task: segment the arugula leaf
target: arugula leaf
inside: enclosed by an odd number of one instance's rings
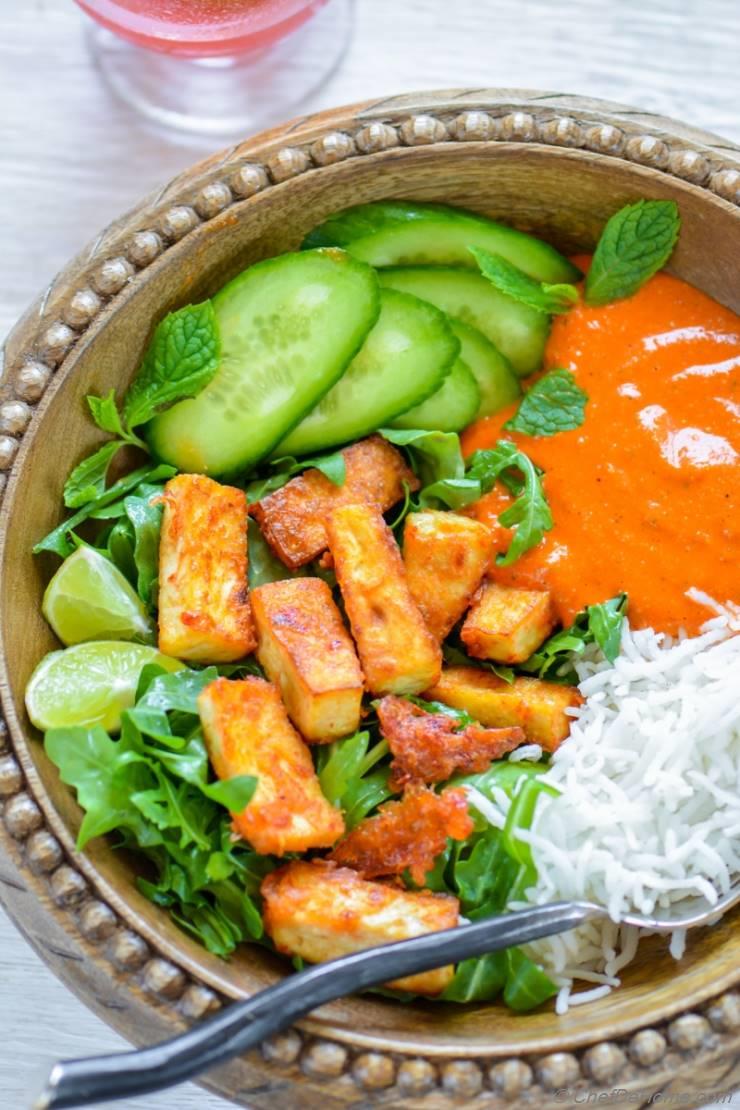
[[[123,419],[126,426],[132,428],[149,421],[158,413],[179,401],[201,392],[214,376],[218,367],[220,351],[220,341],[216,317],[211,300],[195,305],[189,305],[169,314],[159,323],[136,376],[123,399]]]
[[[59,769],[63,781],[74,788],[85,814],[77,843],[80,850],[94,837],[116,831],[121,844],[141,853],[151,862],[155,876],[136,880],[140,890],[156,904],[168,910],[177,924],[218,956],[227,957],[241,941],[263,937],[258,891],[263,877],[277,865],[276,859],[260,856],[233,838],[228,809],[238,813],[248,804],[257,783],[251,775],[220,782],[209,782],[209,766],[197,713],[196,695],[217,675],[216,667],[167,674],[154,665],[142,669],[135,707],[123,713],[121,737],[113,741],[102,728],[55,729],[45,735],[46,752]]]
[[[445,641],[442,646],[443,658],[446,663],[455,666],[464,666],[487,669],[509,684],[514,681],[515,673],[512,667],[484,660],[472,659],[458,647]]]
[[[33,547],[34,554],[44,551],[52,551],[64,558],[75,550],[75,545],[69,537],[73,530],[86,520],[99,514],[99,510],[109,507],[120,501],[143,482],[154,483],[168,479],[177,473],[176,468],[163,464],[149,464],[134,471],[120,479],[99,496],[83,505],[76,514],[60,524]]]
[[[120,439],[105,444],[95,452],[81,461],[72,471],[66,480],[63,491],[64,504],[69,508],[76,508],[98,499],[105,490],[107,473],[113,458],[125,444]]]
[[[553,519],[537,470],[532,462],[527,456],[519,452],[516,465],[524,475],[524,484],[521,492],[513,504],[499,516],[499,522],[506,528],[515,528],[514,536],[506,553],[497,555],[496,560],[497,565],[504,566],[511,565],[523,554],[541,541],[545,533],[553,527]]]
[[[463,1003],[492,1000],[499,996],[507,982],[508,971],[507,950],[488,953],[484,956],[461,961],[456,968],[455,976],[440,996],[441,1000]]]
[[[577,384],[574,376],[568,369],[555,368],[537,380],[525,393],[514,416],[503,425],[505,429],[531,436],[551,436],[560,432],[577,429],[583,424],[588,396]]]
[[[161,489],[147,484],[139,485],[135,495],[126,496],[123,501],[126,516],[131,525],[133,536],[133,559],[136,570],[136,588],[140,597],[149,608],[154,608],[156,604],[156,589],[158,581],[159,545],[163,508],[162,504],[152,503],[154,498],[161,494]]]
[[[578,614],[571,626],[556,633],[543,643],[531,657],[520,665],[521,669],[541,677],[570,684],[578,681],[573,665],[573,657],[582,655],[587,645],[595,643],[600,647],[608,661],[613,663],[619,652],[623,622],[627,611],[628,597],[623,593],[606,602],[590,606]]]
[[[578,291],[574,285],[565,283],[559,284],[548,284],[534,279],[502,256],[477,247],[468,247],[478,264],[481,274],[493,284],[500,292],[537,311],[548,314],[558,314],[566,312],[578,301]]]
[[[423,487],[427,487],[439,481],[448,481],[464,478],[465,466],[460,447],[459,437],[454,433],[413,429],[393,429],[383,428],[378,431],[388,442],[406,449],[410,457],[413,469],[420,479]]]
[[[507,979],[503,994],[503,1000],[509,1008],[519,1012],[529,1011],[557,994],[558,988],[541,969],[518,948],[506,949],[507,969]]]
[[[108,394],[100,397],[95,395],[88,395],[86,399],[93,419],[98,427],[120,439],[126,439],[128,434],[124,426],[119,413],[115,397],[115,390],[111,389]]]
[[[304,576],[309,573],[308,568],[302,567],[292,570],[285,566],[282,562],[274,553],[262,534],[256,521],[251,515],[248,520],[248,570],[249,588],[253,589],[261,585],[290,578]]]
[[[678,237],[681,222],[676,202],[661,200],[641,200],[624,207],[609,219],[601,234],[585,283],[585,303],[594,307],[631,296],[669,260]]]
[[[253,503],[284,486],[295,475],[309,468],[318,469],[334,484],[341,487],[346,479],[346,464],[342,451],[338,450],[331,453],[308,458],[297,459],[291,455],[270,461],[270,465],[276,468],[276,472],[263,478],[256,478],[247,485],[246,489],[248,500]]]
[[[415,705],[429,713],[447,716],[455,720],[457,724],[458,730],[462,729],[471,724],[477,724],[476,720],[464,710],[454,708],[437,701],[427,701],[419,697],[411,695],[406,695],[404,699]]]
[[[320,746],[317,753],[316,764],[322,792],[331,803],[343,810],[347,829],[352,828],[392,794],[388,787],[389,765],[377,766],[381,761],[386,765],[389,752],[387,741],[381,740],[370,746],[370,731],[363,730],[347,738]]]
[[[588,628],[596,644],[600,647],[608,661],[613,664],[619,654],[622,628],[626,612],[628,600],[626,592],[604,603],[589,606],[587,610],[588,618]]]

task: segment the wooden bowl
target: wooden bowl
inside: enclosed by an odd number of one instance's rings
[[[164,1038],[231,998],[244,996],[274,981],[286,969],[275,957],[247,947],[229,964],[207,954],[135,890],[130,863],[99,840],[82,856],[73,849],[81,812],[49,763],[23,711],[23,689],[34,664],[55,644],[39,608],[52,563],[30,555],[32,543],[59,521],[61,484],[72,465],[101,438],[85,414],[84,394],[127,385],[157,319],[182,303],[208,295],[252,261],[296,247],[309,228],[338,208],[383,197],[405,197],[463,204],[542,235],[567,252],[590,248],[608,215],[638,197],[673,198],[680,204],[684,227],[672,269],[724,303],[740,311],[740,148],[671,121],[598,101],[506,90],[411,95],[329,112],[280,127],[191,169],[111,226],[67,267],[16,327],[8,341],[0,408],[0,466],[3,485],[0,609],[2,703],[6,722],[0,732],[0,896],[38,953],[106,1020],[137,1044]],[[615,995],[557,1018],[548,1008],[520,1017],[497,1005],[403,1005],[366,996],[327,1006],[261,1050],[207,1077],[208,1086],[241,1104],[278,1110],[343,1106],[444,1107],[480,1098],[487,1107],[516,1100],[547,1107],[620,1087],[635,1101],[657,1090],[682,1096],[683,1105],[698,1105],[740,1083],[739,939],[733,932],[736,917],[691,938],[686,957],[676,965],[663,942],[646,943]]]

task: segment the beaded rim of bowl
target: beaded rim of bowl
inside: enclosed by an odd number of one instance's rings
[[[168,248],[230,207],[303,173],[397,147],[474,142],[534,143],[589,151],[643,165],[704,189],[740,208],[740,148],[667,119],[602,101],[516,90],[456,90],[442,94],[420,94],[356,106],[330,115],[344,124],[301,139],[301,128],[289,125],[206,161],[146,200],[137,210],[137,231],[122,221],[106,230],[87,253],[64,270],[23,320],[24,344],[13,351],[14,330],[5,346],[6,364],[0,389],[0,499],[5,492],[23,438],[50,381],[99,313]],[[573,1100],[591,1087],[619,1083],[619,1090],[638,1093],[648,1083],[665,1088],[689,1059],[693,1068],[709,1063],[719,1092],[740,1081],[737,1052],[740,1029],[740,992],[731,989],[691,1012],[579,1050],[502,1059],[494,1055],[459,1060],[453,1052],[431,1058],[360,1049],[294,1028],[262,1044],[260,1070],[320,1082],[348,1078],[363,1100],[438,1105],[437,1097],[473,1099],[482,1093],[505,1102],[525,1098],[547,1106]],[[83,948],[127,977],[124,986],[183,1022],[198,1020],[221,1005],[225,999],[152,949],[94,890],[46,824],[4,718],[0,717],[0,842],[32,891],[59,908],[66,932],[82,940]],[[0,873],[0,881],[11,891],[20,884]],[[72,274],[78,280],[73,293],[67,292]]]

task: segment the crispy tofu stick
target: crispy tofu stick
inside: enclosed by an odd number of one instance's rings
[[[327,522],[327,531],[336,574],[369,690],[375,694],[416,694],[437,680],[441,668],[441,652],[410,593],[398,547],[379,510],[361,504],[336,507]]]
[[[328,742],[358,730],[364,684],[363,677],[351,638],[345,627],[328,585],[321,579],[307,577],[278,581],[253,589],[251,596],[258,641],[257,656],[268,676],[280,688],[289,716],[308,742]]]
[[[492,537],[489,529],[478,521],[449,512],[426,510],[408,515],[404,526],[403,556],[409,588],[426,621],[427,625],[437,641],[442,642],[466,610],[488,567],[492,552]]]
[[[403,497],[405,484],[413,491],[419,488],[419,482],[398,451],[380,436],[372,436],[345,449],[342,453],[345,461],[346,475],[344,485],[336,486],[319,470],[309,469],[257,503],[251,510],[269,544],[286,566],[296,568],[318,557],[327,548],[326,521],[332,509],[340,504],[369,503],[384,513]]]
[[[570,733],[570,719],[565,710],[582,705],[583,699],[577,688],[544,681],[536,678],[518,677],[510,684],[491,672],[471,667],[445,667],[439,681],[424,694],[425,698],[439,701],[454,708],[463,709],[486,726],[500,728],[519,726],[524,730],[528,741],[539,744],[547,751],[553,752]]]
[[[448,838],[463,841],[474,831],[474,823],[469,814],[466,793],[461,789],[447,788],[440,795],[425,787],[417,787],[405,793],[401,801],[390,801],[381,806],[377,814],[363,820],[336,845],[329,858],[340,866],[349,866],[367,878],[402,874],[408,869],[412,879],[418,886],[423,886],[427,875],[446,846]]]
[[[198,706],[211,762],[219,778],[226,779],[241,775],[255,775],[259,781],[256,790],[244,813],[234,815],[234,827],[259,853],[276,855],[332,846],[345,830],[342,815],[323,797],[309,750],[289,721],[277,689],[270,683],[255,676],[236,681],[220,678],[208,685],[198,698]]]
[[[279,951],[300,956],[312,963],[318,963],[382,944],[454,927],[458,924],[459,904],[455,897],[427,892],[407,892],[394,887],[361,879],[352,869],[336,867],[327,861],[294,861],[269,874],[262,883],[265,928]],[[429,995],[441,994],[454,975],[454,967],[450,966],[389,982],[388,987]]]
[[[461,637],[470,656],[491,660],[505,664],[513,664],[525,661],[552,632],[557,622],[550,592],[515,588],[488,581],[480,588],[461,630]]]
[[[487,729],[478,724],[470,724],[461,729],[455,719],[443,713],[430,713],[403,698],[388,696],[379,701],[377,710],[382,734],[387,739],[392,755],[390,788],[398,791],[420,783],[432,784],[446,781],[456,773],[478,773],[487,769],[493,761],[499,759],[525,742],[525,732],[519,727]]]
[[[247,504],[244,492],[200,475],[183,474],[172,479],[165,485],[159,559],[159,649],[166,654],[185,660],[206,664],[238,660],[255,649],[256,640],[248,595]]]

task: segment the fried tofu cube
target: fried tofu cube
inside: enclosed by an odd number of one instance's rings
[[[444,669],[439,681],[426,692],[425,697],[467,712],[482,724],[494,728],[508,728],[518,726],[523,729],[529,742],[540,744],[546,751],[553,752],[569,734],[571,719],[566,711],[581,705],[584,700],[577,688],[528,677],[517,677],[510,684],[489,671],[471,667],[458,666]]]
[[[364,682],[354,646],[327,584],[322,579],[306,577],[272,582],[254,589],[250,595],[258,639],[257,656],[268,676],[280,689],[290,718],[308,742],[327,742],[354,733],[359,728]]]
[[[159,648],[164,654],[203,664],[234,661],[252,652],[257,645],[248,593],[247,503],[244,491],[220,484],[202,475],[182,474],[166,482],[163,498],[164,505],[159,552]]]
[[[359,504],[336,507],[327,522],[329,546],[342,595],[368,688],[374,694],[417,694],[437,680],[441,669],[441,652],[409,590],[399,549],[379,510],[367,505]]]
[[[362,879],[352,870],[323,861],[294,861],[269,874],[262,883],[265,929],[279,951],[299,956],[312,963],[320,963],[372,947],[458,926],[459,904],[455,897],[427,892],[408,892],[395,887]],[[387,983],[389,987],[432,996],[443,992],[455,973],[452,965]]]
[[[285,565],[294,569],[318,557],[327,547],[326,521],[332,509],[341,504],[367,503],[385,512],[404,496],[404,484],[412,491],[418,489],[419,482],[398,451],[380,436],[372,436],[345,449],[342,453],[345,463],[345,482],[339,487],[317,469],[309,469],[257,503],[251,510],[266,540]]]
[[[332,846],[344,831],[344,822],[340,812],[329,803],[322,793],[309,750],[290,722],[276,687],[262,678],[248,677],[241,680],[218,679],[207,686],[198,698],[198,706],[210,759],[217,776],[222,779],[254,774],[258,781],[254,795],[244,812],[233,815],[235,830],[261,854],[282,856],[286,853]]]
[[[489,529],[478,521],[449,512],[428,510],[408,515],[404,526],[403,557],[409,588],[431,632],[438,642],[443,641],[467,608],[488,567],[492,551],[492,538]]]
[[[521,663],[528,659],[551,633],[557,622],[551,595],[549,591],[523,589],[500,585],[490,579],[480,589],[463,624],[460,634],[470,656],[507,664]]]

